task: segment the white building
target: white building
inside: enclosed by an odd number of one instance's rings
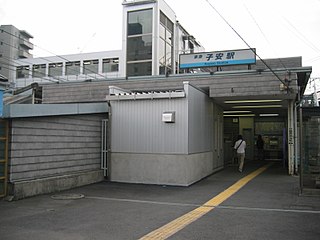
[[[29,51],[33,49],[33,44],[29,41],[34,37],[24,30],[20,30],[15,27],[11,25],[1,25],[0,28],[0,74],[11,80],[15,79],[15,66],[14,62],[16,59],[27,58],[32,58],[32,54]]]
[[[32,83],[78,81],[92,79],[121,78],[139,76],[176,74],[180,72],[178,65],[179,58],[179,54],[205,51],[199,42],[182,27],[172,9],[168,6],[164,0],[143,1],[123,1],[123,31],[122,35],[123,43],[122,50],[96,52],[67,55],[36,58],[21,59],[15,61],[16,73],[8,80],[15,83],[16,88],[24,87]]]

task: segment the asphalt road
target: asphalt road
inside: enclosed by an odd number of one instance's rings
[[[252,162],[246,164],[244,172],[239,174],[236,166],[231,166],[189,187],[180,187],[134,184],[104,182],[49,195],[43,195],[13,202],[0,201],[0,240],[59,240],[63,239],[70,240],[112,240],[139,239],[180,217],[198,208],[255,170],[266,163]],[[240,239],[269,239],[314,240],[320,238],[320,196],[299,196],[299,178],[295,176],[288,176],[280,163],[274,163],[271,167],[250,181],[220,204],[185,226],[180,225],[181,229],[169,229],[174,233],[167,238],[172,240],[193,239],[217,239],[221,240]],[[149,239],[162,239],[158,237]]]

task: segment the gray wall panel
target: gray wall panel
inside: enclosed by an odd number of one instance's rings
[[[44,177],[68,174],[79,171],[100,170],[101,136],[101,120],[105,118],[104,114],[99,115],[58,116],[46,117],[12,119],[12,129],[10,139],[11,148],[9,158],[10,179],[12,182],[21,180],[44,178]]]
[[[212,131],[213,121],[213,104],[209,97],[204,93],[193,87],[190,84],[188,87],[188,120],[189,122],[188,127],[189,137],[188,135],[189,141],[189,153],[196,153],[212,151],[212,137],[213,129]]]
[[[112,128],[111,132],[112,136],[111,145],[112,152],[152,153],[187,153],[187,102],[185,98],[181,99],[161,99],[147,100],[125,101],[112,101],[111,105],[112,109],[112,119],[111,124]],[[166,111],[175,111],[176,119],[175,123],[166,123],[162,122],[162,113]]]

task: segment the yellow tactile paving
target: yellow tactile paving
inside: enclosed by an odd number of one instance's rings
[[[157,240],[166,239],[201,217],[212,210],[230,197],[238,191],[250,181],[260,174],[273,164],[267,164],[241,179],[227,189],[211,199],[199,207],[176,219],[161,227],[140,238],[140,240]]]

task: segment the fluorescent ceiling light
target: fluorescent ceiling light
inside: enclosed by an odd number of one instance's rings
[[[227,104],[243,103],[263,103],[280,102],[283,100],[227,100],[223,102]]]
[[[222,113],[227,114],[242,113],[250,113],[253,111],[243,110],[237,110],[233,111],[225,111]]]
[[[228,115],[224,115],[224,117],[253,117],[256,115],[254,114],[232,114]]]
[[[275,113],[270,113],[268,114],[259,114],[260,117],[270,117],[279,116],[279,114]]]
[[[281,105],[256,105],[248,106],[250,105],[246,106],[245,105],[243,106],[234,106],[231,108],[237,109],[252,108],[280,108],[283,106]]]

